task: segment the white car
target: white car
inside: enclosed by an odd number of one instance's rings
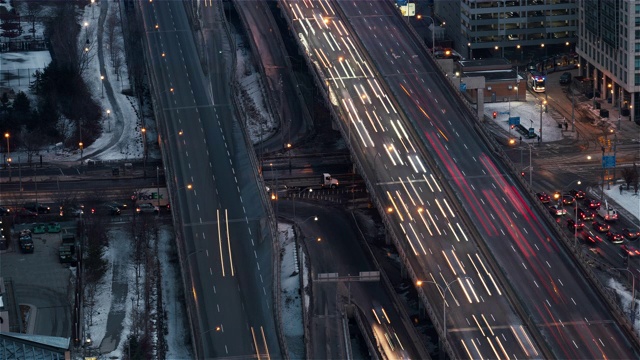
[[[566,209],[563,208],[558,206],[559,205],[552,205],[554,206],[549,206],[549,211],[550,211],[552,215],[559,216],[566,215],[567,213]]]
[[[159,212],[159,208],[150,203],[141,203],[143,204],[139,204],[136,208],[136,213],[151,213],[158,214]]]

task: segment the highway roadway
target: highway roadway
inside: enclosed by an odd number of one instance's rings
[[[224,43],[220,4],[208,2],[202,4],[204,36],[208,41],[206,48],[210,56],[210,80],[204,76],[194,41],[194,35],[188,22],[183,1],[139,1],[139,7],[145,31],[146,58],[150,74],[152,94],[156,97],[155,110],[161,134],[160,141],[167,170],[168,185],[171,189],[174,219],[185,273],[187,305],[196,354],[200,358],[282,358],[274,320],[272,298],[272,249],[269,231],[264,231],[265,213],[256,200],[259,195],[240,129],[236,125],[229,92],[227,67],[228,51]]]
[[[437,316],[432,318],[437,329],[441,331],[443,310],[448,308],[446,320],[448,324],[447,335],[456,358],[499,357],[535,358],[544,356],[510,303],[498,278],[473,242],[453,199],[443,190],[444,184],[429,167],[410,131],[401,120],[400,110],[388,96],[371,64],[359,49],[358,41],[336,13],[332,3],[325,1],[290,1],[284,6],[292,28],[324,84],[333,108],[344,122],[343,131],[356,156],[371,171],[365,175],[374,183],[374,190],[385,205],[387,218],[392,220],[392,229],[402,241],[402,251],[410,256],[411,267],[421,281],[421,290],[428,298]],[[361,33],[375,41],[374,32],[367,30]]]
[[[480,234],[480,238],[490,250],[521,302],[535,322],[556,358],[636,358],[640,356],[620,328],[604,302],[583,277],[550,228],[537,211],[532,201],[511,178],[512,174],[496,159],[479,137],[467,112],[462,111],[460,102],[435,66],[408,34],[395,8],[385,2],[355,2],[339,1],[340,5],[360,40],[411,123],[405,126],[412,126],[445,176],[443,180],[450,185]],[[472,351],[467,356],[474,358],[488,355]]]

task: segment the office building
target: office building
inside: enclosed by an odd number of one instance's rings
[[[543,57],[548,53],[549,55],[572,51],[576,41],[577,19],[577,5],[575,0],[434,0],[434,15],[446,24],[447,36],[451,38],[455,50],[467,58],[505,57],[526,62],[531,59]]]
[[[580,21],[576,51],[579,56],[581,75],[593,79],[594,93],[617,107],[620,106],[622,115],[630,115],[629,120],[640,121],[640,113],[638,109],[640,84],[640,29],[640,0],[580,0],[578,4],[578,14]]]

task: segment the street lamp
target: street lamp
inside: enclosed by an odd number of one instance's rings
[[[109,110],[106,110],[107,117],[108,127],[108,132],[112,132],[110,130],[110,116],[111,110],[107,109]]]
[[[81,151],[80,164],[81,167],[83,163],[83,142],[79,142],[79,146]]]
[[[433,29],[432,28],[431,35],[432,41],[432,45],[431,50],[432,48],[432,54],[436,53],[435,52],[435,33],[436,27],[434,18],[433,18],[430,16],[425,15],[422,17],[428,18],[431,20]]]
[[[141,129],[143,144],[143,172],[145,178],[146,176],[146,164],[147,154],[146,135],[146,128],[141,128]]]
[[[442,334],[443,343],[442,352],[446,348],[447,342],[447,334],[446,327],[447,329],[446,316],[446,295],[448,290],[450,293],[450,286],[454,283],[459,281],[463,279],[472,279],[468,276],[463,276],[465,277],[460,277],[453,280],[446,284],[444,288],[441,285],[434,281],[424,280],[419,280],[415,283],[421,290],[423,283],[430,283],[436,285],[442,294],[443,300],[443,336]]]
[[[295,200],[296,194],[294,193],[292,197],[293,207],[293,214],[294,222],[296,217],[296,213]],[[304,191],[313,192],[313,189],[311,188],[304,188],[297,193],[297,196],[300,197],[302,193],[306,192]],[[276,190],[277,192],[277,189]]]
[[[542,116],[543,108],[547,105],[547,101],[545,100],[541,100],[540,107],[540,124],[539,135],[538,142],[540,146],[542,142]]]
[[[564,187],[561,191],[554,194],[554,199],[557,196],[562,204],[564,210],[564,201],[563,196],[568,196],[572,198],[574,203],[575,220],[574,225],[574,247],[577,247],[577,239],[578,209],[578,202],[575,196],[565,194],[565,190],[575,183],[581,186],[581,180],[574,180]]]
[[[104,75],[102,75],[100,76],[101,82],[101,98],[104,98]]]

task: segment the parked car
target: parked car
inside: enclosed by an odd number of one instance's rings
[[[26,253],[33,253],[34,251],[34,244],[32,239],[31,236],[21,236],[19,239],[19,245],[21,252]]]
[[[610,225],[609,225],[605,223],[601,223],[597,221],[594,221],[592,224],[593,229],[597,231],[597,232],[604,233],[608,232],[610,229]]]
[[[553,205],[548,207],[551,214],[555,216],[559,216],[566,215],[567,213],[566,209],[557,205]]]
[[[582,208],[578,208],[578,218],[584,221],[591,220],[593,220],[595,216],[595,213],[587,210],[583,210]]]
[[[151,213],[158,214],[160,209],[156,206],[150,203],[143,203],[138,205],[136,209],[136,213]]]
[[[47,224],[46,231],[49,233],[57,233],[61,232],[61,228],[58,222],[51,222]]]
[[[625,229],[622,229],[621,234],[629,240],[637,240],[640,236],[640,231],[634,230],[636,231],[633,231],[627,228],[623,228]]]
[[[569,194],[573,196],[577,199],[584,199],[586,195],[584,191],[577,189],[573,189],[569,191]]]
[[[20,208],[16,213],[18,217],[25,218],[35,218],[39,215],[37,213],[24,208]]]
[[[639,250],[632,246],[628,245],[621,245],[620,248],[623,254],[627,255],[630,257],[634,257],[640,255],[640,250]]]
[[[618,244],[623,242],[624,241],[624,237],[621,234],[610,231],[606,233],[606,236],[607,238],[610,242]]]
[[[597,200],[585,197],[584,202],[588,209],[597,209],[600,207],[601,203],[598,201]]]
[[[119,215],[121,214],[121,210],[117,206],[113,206],[109,204],[102,204],[91,208],[91,214],[94,215],[109,215],[114,216]]]
[[[106,203],[106,205],[114,207],[116,207],[120,210],[126,210],[128,207],[128,205],[126,201],[113,201]]]
[[[46,232],[46,227],[44,224],[40,223],[34,225],[33,230],[32,229],[33,234],[41,234]]]
[[[536,195],[540,201],[544,204],[549,203],[550,201],[550,196],[544,192],[538,192],[540,193],[536,193]]]
[[[571,83],[571,77],[572,79],[571,73],[567,72],[565,72],[560,76],[559,83],[562,85],[567,85]]]
[[[50,213],[51,210],[49,206],[47,206],[37,203],[29,203],[25,204],[24,208],[30,211],[35,212],[39,214],[46,214]]]
[[[566,222],[568,228],[572,231],[576,230],[580,230],[584,228],[585,224],[579,220],[578,220],[577,224],[574,219],[568,219]]]

